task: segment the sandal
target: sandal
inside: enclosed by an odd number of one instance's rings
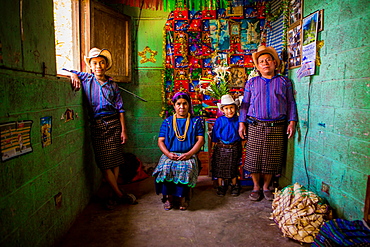
[[[165,210],[167,211],[172,209],[173,207],[172,203],[168,200],[163,204],[165,205],[163,205]]]
[[[253,190],[249,196],[249,199],[253,201],[257,201],[259,200],[261,195],[259,190]]]
[[[186,198],[180,198],[180,205],[179,209],[182,211],[186,211],[188,207],[189,206],[187,200],[186,202]]]
[[[271,201],[275,198],[274,197],[273,193],[269,190],[265,190],[263,191],[264,197],[265,199]]]
[[[136,197],[132,194],[128,193],[124,193],[126,194],[123,194],[123,196],[117,199],[119,203],[124,204],[126,204],[135,205],[139,203],[136,201]]]

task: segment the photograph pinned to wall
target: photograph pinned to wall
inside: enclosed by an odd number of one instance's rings
[[[297,78],[300,79],[305,76],[314,75],[315,73],[316,50],[317,48],[317,32],[319,15],[319,11],[317,11],[303,19],[302,26],[302,57],[301,68],[297,72]]]
[[[245,68],[243,67],[233,67],[229,70],[231,70],[231,78],[230,87],[239,87],[244,88],[246,79],[245,70]]]
[[[52,143],[51,132],[52,134],[52,117],[50,116],[46,117],[44,117],[40,118],[41,134],[41,139],[42,147],[44,148]]]
[[[302,8],[303,4],[303,0],[291,0],[289,4],[290,13],[289,20],[289,26],[296,25],[302,18],[302,12],[303,14]]]
[[[1,160],[4,161],[25,154],[29,153],[33,151],[31,144],[30,134],[33,121],[29,120],[25,120],[27,121],[5,123],[0,125],[1,152]]]
[[[301,50],[302,46],[301,41],[301,31],[302,31],[300,22],[299,24],[298,22],[297,25],[288,29],[287,34],[287,38],[288,46],[287,44],[288,50],[288,65],[289,69],[295,68],[300,66],[301,64]]]

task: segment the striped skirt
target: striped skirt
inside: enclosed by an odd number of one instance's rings
[[[95,159],[98,167],[102,170],[110,169],[121,165],[124,163],[123,146],[121,143],[121,125],[118,114],[114,114],[91,122],[90,127],[93,147],[95,155]]]
[[[282,165],[285,161],[286,153],[286,148],[287,138],[286,133],[287,127],[284,121],[269,121],[269,123],[277,123],[278,125],[271,127],[260,125],[254,125],[248,124],[248,140],[246,146],[246,155],[245,160],[244,169],[252,173],[277,174],[281,174]]]
[[[230,179],[237,177],[239,173],[238,169],[241,156],[241,146],[240,141],[234,145],[215,145],[213,152],[211,165],[212,167],[212,176],[217,178]]]
[[[195,187],[197,181],[198,175],[198,166],[197,159],[195,155],[190,159],[183,161],[177,161],[169,159],[166,155],[162,154],[162,155],[155,169],[154,168],[153,176],[156,177],[156,183],[165,182],[172,182],[176,184],[182,184],[186,185],[191,188]],[[175,153],[180,156],[180,153]]]

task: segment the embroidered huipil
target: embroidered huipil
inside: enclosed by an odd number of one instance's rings
[[[90,106],[89,109],[89,115],[93,118],[97,118],[103,116],[110,115],[116,113],[121,113],[125,112],[123,108],[123,103],[118,86],[109,76],[108,80],[101,86],[94,74],[82,72],[71,70],[66,70],[76,74],[81,81],[82,87],[87,100]]]
[[[285,119],[288,121],[298,121],[296,104],[293,93],[292,82],[286,77],[278,75],[271,79],[267,79],[260,76],[252,78],[245,85],[244,95],[240,110],[239,122],[246,122],[247,116],[254,117],[262,121],[280,120]]]
[[[232,118],[228,118],[225,116],[218,117],[212,130],[212,142],[217,142],[222,141],[222,143],[226,144],[230,144],[241,140],[241,139],[238,133],[238,129],[239,125],[238,122],[238,118],[235,114]]]
[[[204,136],[204,123],[202,119],[197,117],[191,117],[190,120],[189,128],[187,132],[186,139],[183,141],[179,141],[176,136],[174,130],[172,122],[173,120],[173,116],[168,117],[170,118],[165,119],[162,123],[160,130],[159,137],[165,137],[165,144],[167,148],[170,152],[186,153],[195,145],[197,136]],[[181,136],[184,134],[186,122],[186,118],[177,118],[177,126]]]

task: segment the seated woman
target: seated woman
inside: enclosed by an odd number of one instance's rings
[[[163,153],[156,168],[153,173],[155,180],[157,194],[161,193],[165,199],[164,209],[169,210],[173,208],[174,199],[179,199],[180,210],[186,210],[188,206],[188,201],[190,189],[196,185],[197,178],[199,173],[198,162],[196,155],[204,144],[204,123],[202,119],[197,117],[193,117],[190,112],[191,108],[191,100],[189,94],[182,92],[175,94],[172,100],[175,112],[175,114],[164,120],[160,129],[158,141],[158,146]]]

